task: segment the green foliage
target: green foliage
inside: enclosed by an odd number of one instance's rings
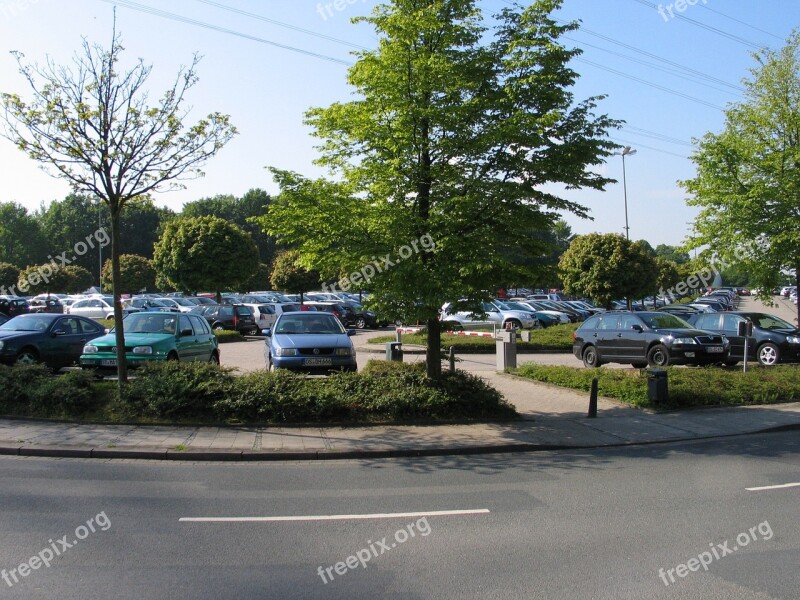
[[[249,234],[236,225],[215,216],[191,218],[177,218],[169,222],[155,247],[153,263],[157,273],[179,289],[190,291],[206,289],[220,292],[226,289],[234,289],[248,281],[258,269],[258,252]]]
[[[119,257],[120,276],[119,287],[121,293],[134,294],[144,291],[153,292],[156,288],[156,274],[153,261],[145,257],[131,254],[124,254]],[[110,289],[112,281],[112,265],[111,260],[107,260],[103,267],[103,277],[102,281],[104,289]]]
[[[317,289],[320,284],[320,274],[316,271],[306,269],[300,262],[300,253],[293,250],[287,250],[277,254],[270,278],[273,289],[302,294]]]
[[[210,363],[167,361],[148,363],[137,373],[137,377],[131,381],[124,391],[123,399],[135,415],[165,419],[176,419],[212,416],[215,402],[231,393],[234,381],[231,369],[224,369]]]
[[[258,267],[255,273],[248,281],[243,284],[242,289],[248,291],[260,291],[270,289],[271,283],[272,268],[269,264],[263,263],[259,263]]]
[[[59,291],[70,294],[81,293],[93,286],[94,280],[92,273],[88,270],[78,265],[69,265],[63,268],[63,273],[66,279],[65,287]]]
[[[773,288],[781,282],[786,272],[793,274],[796,283],[800,278],[800,212],[797,207],[800,194],[800,138],[797,134],[800,129],[800,31],[795,30],[781,50],[761,50],[753,54],[756,64],[750,71],[750,78],[744,80],[744,100],[730,103],[725,111],[726,119],[723,132],[707,133],[698,143],[692,158],[697,170],[695,178],[680,183],[690,195],[687,204],[700,208],[689,247],[706,248],[700,255],[708,262],[713,261],[724,266],[733,265],[750,274],[750,283],[762,289],[762,299],[769,299]]]
[[[10,263],[22,267],[45,261],[50,247],[35,215],[29,214],[26,208],[19,204],[12,202],[0,203],[0,262]]]
[[[696,368],[668,367],[668,386],[670,402],[665,408],[700,406],[767,404],[800,401],[800,374],[797,366],[786,365],[774,367],[751,367],[746,374],[739,368],[720,368],[714,367]],[[617,399],[636,406],[653,408],[647,397],[647,371],[632,369],[591,369],[527,364],[516,370],[516,374],[534,380],[589,392],[593,378],[597,378],[599,394]]]
[[[69,281],[69,277],[64,269],[59,269],[58,265],[54,263],[47,263],[40,265],[34,265],[20,271],[17,287],[19,295],[36,295],[49,292],[56,293],[60,293],[68,287]]]
[[[571,90],[579,76],[568,64],[580,51],[564,48],[561,37],[578,28],[577,22],[560,26],[550,15],[562,6],[558,0],[538,0],[526,8],[504,8],[489,32],[482,27],[481,10],[474,0],[397,0],[380,6],[371,16],[356,19],[373,27],[379,40],[376,50],[362,52],[347,75],[357,100],[309,110],[306,121],[320,140],[320,165],[331,169],[338,182],[306,179],[295,173],[272,169],[281,191],[262,224],[282,242],[300,250],[304,267],[318,269],[327,282],[359,270],[381,256],[395,263],[369,279],[374,309],[387,318],[426,322],[432,333],[428,351],[428,374],[439,373],[438,310],[444,302],[462,298],[478,300],[507,280],[535,279],[540,266],[517,261],[519,254],[543,255],[542,239],[532,233],[550,230],[563,212],[586,215],[586,208],[545,190],[545,184],[562,184],[568,188],[602,189],[609,181],[594,170],[616,146],[605,137],[619,123],[595,112],[600,97],[577,102]],[[400,249],[429,235],[436,249],[411,253],[406,259],[395,261]]]
[[[517,340],[517,353],[571,353],[573,343],[572,334],[577,328],[579,324],[560,324],[544,329],[532,330],[530,343]],[[455,354],[494,354],[496,350],[496,340],[489,337],[467,336],[461,336],[444,333],[441,336],[441,346],[446,351],[453,345]],[[423,332],[419,334],[403,334],[402,338],[403,344],[418,345],[427,345],[427,334]],[[384,344],[391,341],[395,341],[395,336],[375,336],[368,340],[368,344]]]
[[[645,246],[646,242],[631,242],[619,234],[599,234],[595,233],[576,237],[562,257],[559,265],[565,292],[581,297],[588,297],[606,307],[610,307],[612,300],[623,298],[641,298],[652,294],[657,288],[656,284],[658,272],[655,260],[648,251],[649,245]]]
[[[55,377],[51,375],[49,369],[42,365],[32,365],[8,367],[0,365],[0,388],[3,392],[0,396],[0,412],[8,414],[54,418],[79,418],[96,410],[108,400],[104,389],[95,389],[91,375],[81,371],[74,371]]]
[[[21,270],[12,264],[4,262],[0,262],[0,288],[3,289],[3,294],[7,293],[8,288],[17,284]]]
[[[662,244],[659,244],[654,250],[656,256],[662,259],[670,261],[678,265],[686,264],[690,261],[690,257],[688,253],[675,246]]]
[[[227,330],[215,330],[214,333],[216,336],[219,343],[239,342],[244,341],[244,337],[239,331]]]

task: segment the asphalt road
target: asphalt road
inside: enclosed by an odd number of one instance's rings
[[[800,483],[800,440],[795,432],[692,443],[591,451],[395,460],[260,464],[183,464],[65,459],[0,458],[3,485],[0,491],[0,577],[0,596],[12,598],[138,598],[466,598],[641,599],[645,598],[796,599],[800,588],[800,524],[797,518],[799,486],[750,491],[745,488]],[[185,522],[181,518],[301,517],[346,514],[343,520],[289,520],[246,522]],[[354,519],[352,515],[449,511],[481,511],[461,514]],[[47,549],[57,549],[61,555],[50,560]],[[31,556],[48,558],[49,567]]]

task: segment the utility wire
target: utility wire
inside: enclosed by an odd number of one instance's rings
[[[335,63],[347,66],[352,66],[351,62],[314,52],[279,43],[259,37],[214,25],[158,9],[136,3],[129,0],[100,0],[109,4],[118,5],[138,11],[173,20],[236,36],[253,41]]]

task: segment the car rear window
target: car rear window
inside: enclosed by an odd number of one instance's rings
[[[236,314],[239,316],[252,316],[252,313],[249,307],[243,306],[237,306],[236,309]]]

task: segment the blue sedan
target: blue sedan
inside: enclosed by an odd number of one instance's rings
[[[355,349],[349,336],[355,334],[355,330],[346,330],[333,314],[321,312],[300,311],[281,313],[272,328],[262,330],[265,337],[265,357],[268,370],[273,371],[278,368],[315,373],[337,370],[356,372],[357,368]]]

